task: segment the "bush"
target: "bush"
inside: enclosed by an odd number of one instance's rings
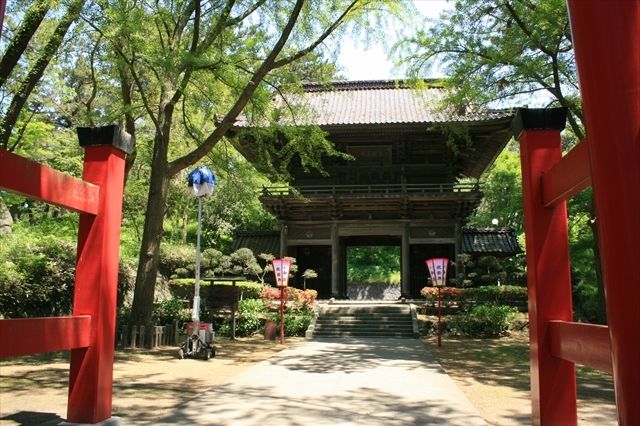
[[[54,237],[45,237],[31,244],[24,244],[17,239],[13,240],[7,239],[2,255],[5,260],[0,265],[0,314],[10,318],[66,315],[71,312],[75,277],[76,247],[74,242],[58,239]]]
[[[236,318],[236,336],[242,337],[249,336],[262,332],[264,326],[266,315],[266,310],[262,302],[257,299],[247,299],[240,301]],[[219,335],[230,336],[231,334],[231,320],[229,317],[218,330]]]
[[[192,278],[178,278],[169,281],[169,289],[174,297],[183,298],[192,298],[194,293],[195,280]],[[250,281],[242,281],[236,282],[236,286],[239,287],[241,295],[241,299],[259,299],[261,291],[263,290],[265,286],[259,283]],[[201,281],[201,290],[203,293],[207,291],[206,288],[211,285],[209,281]],[[233,285],[229,282],[215,282],[215,285]],[[203,299],[205,298],[203,294]]]
[[[312,309],[315,304],[317,296],[317,291],[312,289],[302,290],[292,287],[287,287],[286,294],[286,300],[287,306],[291,309]],[[275,287],[265,286],[260,293],[259,296],[267,307],[271,309],[275,309],[279,306],[280,296],[280,289]]]
[[[295,311],[285,312],[285,336],[291,336],[304,337],[305,333],[309,326],[315,315],[312,310],[293,310]]]
[[[472,337],[497,337],[507,333],[511,322],[517,313],[517,309],[509,306],[497,306],[480,304],[459,313],[453,316],[449,317],[448,324],[452,332]]]
[[[190,321],[191,317],[191,309],[185,308],[184,299],[173,298],[157,304],[154,304],[153,317],[153,323],[157,325],[163,325],[172,324],[176,319],[180,322]]]
[[[51,236],[37,238],[31,235],[15,234],[2,237],[0,247],[0,309],[0,315],[9,318],[53,316],[69,315],[72,309],[75,279],[76,251],[76,242]],[[133,287],[135,279],[134,265],[123,261],[119,266],[117,304],[122,307],[127,292]]]
[[[162,244],[160,248],[159,268],[159,272],[166,277],[169,277],[173,275],[177,269],[185,269],[189,271],[193,271],[195,267],[195,248],[189,245],[167,244]]]
[[[442,301],[455,301],[462,305],[472,302],[490,304],[521,303],[526,303],[528,297],[527,288],[525,287],[503,285],[499,286],[492,285],[488,286],[465,288],[442,287]],[[421,291],[421,295],[429,301],[433,301],[437,300],[437,289],[434,287],[424,287]]]

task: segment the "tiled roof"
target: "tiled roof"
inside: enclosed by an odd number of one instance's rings
[[[250,248],[256,257],[257,256],[262,253],[272,254],[273,256],[279,255],[280,247],[280,235],[278,231],[237,231],[234,236],[234,240],[232,244],[232,252],[240,248]]]
[[[467,254],[509,256],[522,252],[517,240],[514,230],[510,228],[462,228],[462,252]]]
[[[510,228],[471,228],[467,227],[462,229],[462,252],[469,254],[484,255],[511,256],[522,252],[517,240],[514,230]],[[262,253],[267,253],[275,255],[279,255],[279,244],[280,236],[278,231],[241,231],[236,233],[232,247],[232,251],[244,247],[251,249],[255,255]]]
[[[474,122],[505,118],[513,115],[512,110],[487,110],[457,114],[442,108],[441,103],[445,94],[444,89],[433,82],[427,82],[424,88],[417,89],[410,87],[405,81],[353,81],[351,82],[336,82],[329,84],[308,83],[303,85],[304,93],[286,95],[287,104],[296,106],[300,111],[296,112],[295,124],[313,124],[323,126],[351,125],[445,123],[450,122]],[[241,126],[245,126],[249,123],[237,123]],[[284,103],[280,98],[279,103]]]

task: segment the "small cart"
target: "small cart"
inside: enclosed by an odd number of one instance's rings
[[[178,356],[180,359],[189,358],[198,358],[206,360],[212,357],[215,357],[216,351],[212,343],[213,343],[214,334],[211,323],[200,323],[197,334],[193,332],[193,322],[191,322],[186,324],[187,332],[187,339],[181,346],[178,351]]]

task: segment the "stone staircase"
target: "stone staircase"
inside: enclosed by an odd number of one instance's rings
[[[412,311],[411,306],[407,304],[325,304],[319,306],[318,318],[313,326],[312,335],[317,338],[334,337],[362,337],[409,338],[418,337],[415,332],[413,319],[415,315]]]

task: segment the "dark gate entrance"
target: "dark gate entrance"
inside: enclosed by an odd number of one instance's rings
[[[351,300],[398,300],[401,296],[400,276],[401,272],[401,238],[390,236],[355,236],[342,238],[342,243],[346,251],[344,258],[346,297]],[[385,282],[381,279],[389,279],[389,273],[395,273],[398,279],[396,283]]]
[[[317,245],[308,245],[306,246],[297,246],[293,249],[291,254],[296,257],[299,267],[299,271],[296,275],[295,282],[295,287],[302,289],[304,286],[304,280],[301,275],[307,269],[312,269],[318,274],[317,278],[306,280],[306,288],[316,290],[320,299],[328,299],[331,295],[331,246]]]

